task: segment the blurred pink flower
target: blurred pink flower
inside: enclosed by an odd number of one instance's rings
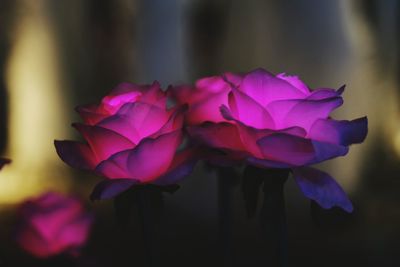
[[[57,193],[50,192],[24,202],[19,208],[17,214],[18,224],[16,234],[16,241],[24,250],[37,257],[41,258],[45,258],[61,254],[78,255],[81,248],[86,244],[93,220],[92,215],[86,212],[81,202],[77,198],[63,196]]]
[[[177,151],[183,141],[183,133],[182,128],[184,106],[167,109],[167,93],[162,91],[158,82],[142,86],[125,83],[120,85],[107,96],[103,98],[99,105],[82,106],[77,109],[85,124],[76,123],[72,125],[82,134],[87,143],[68,141],[55,141],[56,151],[63,161],[73,167],[92,171],[107,178],[107,179],[97,185],[92,194],[93,199],[111,198],[126,190],[136,184],[147,184],[166,185],[173,184],[191,172],[195,162],[193,150]]]
[[[284,74],[274,75],[262,69],[258,69],[243,75],[228,73],[223,75],[204,78],[197,81],[195,87],[183,86],[174,88],[174,93],[179,103],[189,105],[186,118],[190,135],[211,147],[223,151],[226,155],[224,159],[245,161],[250,164],[264,168],[292,168],[297,184],[306,196],[316,201],[324,208],[339,206],[349,212],[353,209],[352,204],[338,184],[326,173],[305,166],[312,165],[329,159],[347,154],[350,144],[363,142],[367,133],[367,118],[363,117],[352,121],[341,121],[333,120],[329,116],[332,111],[343,104],[342,94],[344,87],[337,90],[322,88],[311,91],[297,76],[288,76]]]

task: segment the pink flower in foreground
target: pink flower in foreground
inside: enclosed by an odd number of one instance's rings
[[[94,218],[85,210],[82,204],[78,199],[71,197],[66,197],[56,193],[47,193],[37,198],[31,199],[23,203],[19,208],[17,214],[19,224],[16,230],[16,241],[24,250],[37,257],[41,258],[45,258],[62,254],[77,255],[82,247],[86,244],[90,230]]]
[[[187,103],[189,107],[186,118],[191,136],[201,141],[211,147],[223,151],[226,155],[225,159],[245,161],[250,164],[264,168],[288,168],[292,169],[296,182],[306,196],[316,201],[324,208],[339,206],[350,212],[353,208],[351,203],[339,185],[326,173],[306,166],[312,165],[326,160],[347,154],[349,144],[360,143],[365,139],[367,132],[367,118],[363,117],[352,121],[341,121],[333,120],[329,116],[332,111],[343,104],[342,94],[344,87],[337,90],[321,88],[312,91],[297,76],[288,76],[284,74],[274,75],[262,69],[258,69],[243,75],[229,73],[219,76],[204,78],[197,81],[195,88],[182,86],[175,88],[175,96],[181,104]]]
[[[79,107],[78,111],[84,121],[83,125],[78,123],[72,125],[83,135],[85,143],[70,141],[55,141],[56,150],[61,159],[71,166],[77,168],[93,171],[98,174],[103,176],[107,179],[98,184],[91,195],[93,199],[111,198],[126,190],[136,184],[147,184],[166,185],[173,184],[191,172],[195,162],[194,153],[190,150],[177,151],[183,140],[182,126],[183,122],[183,108],[178,106],[167,110],[167,93],[162,91],[158,83],[154,82],[151,86],[141,86],[125,83],[120,85],[107,96],[103,98],[99,105],[94,105]]]

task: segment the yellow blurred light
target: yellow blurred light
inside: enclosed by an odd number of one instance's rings
[[[19,19],[14,31],[14,42],[8,61],[6,79],[9,96],[9,132],[8,157],[12,159],[12,164],[5,167],[0,174],[0,203],[16,203],[27,197],[49,189],[65,190],[68,186],[69,179],[63,179],[65,175],[62,170],[61,164],[55,152],[53,145],[54,138],[64,136],[67,131],[68,120],[63,112],[65,101],[62,96],[63,86],[57,56],[58,55],[49,22],[43,12],[43,1],[25,1],[24,8],[28,9]]]

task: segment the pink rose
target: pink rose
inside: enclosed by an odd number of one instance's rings
[[[177,151],[183,140],[183,106],[167,109],[167,93],[162,91],[159,83],[155,82],[151,85],[140,86],[126,83],[122,84],[112,91],[108,96],[104,97],[99,105],[94,105],[79,107],[78,111],[84,121],[84,124],[77,123],[73,125],[82,135],[86,141],[85,143],[70,141],[55,141],[56,150],[61,159],[73,167],[92,171],[103,176],[107,179],[98,184],[92,194],[93,199],[111,198],[126,190],[136,184],[149,184],[164,185],[173,184],[192,171],[194,163],[194,153],[190,150]]]
[[[332,111],[343,104],[342,94],[344,86],[338,90],[328,89],[317,89],[312,91],[297,76],[288,76],[284,74],[274,75],[262,69],[258,69],[243,75],[228,73],[221,76],[207,77],[197,81],[195,88],[182,86],[175,88],[174,93],[180,104],[186,103],[190,105],[185,119],[190,126],[188,130],[192,137],[201,141],[211,147],[223,151],[228,159],[245,161],[250,164],[264,168],[291,168],[297,183],[306,196],[316,201],[324,208],[339,206],[348,211],[352,211],[352,204],[338,184],[326,173],[305,166],[312,165],[333,158],[347,154],[350,144],[363,142],[367,133],[367,118],[363,117],[352,121],[341,121],[333,120],[329,116]]]
[[[77,198],[63,196],[57,193],[47,193],[39,197],[31,199],[23,203],[19,208],[17,214],[18,224],[16,234],[16,241],[24,250],[37,257],[41,258],[45,258],[62,254],[77,255],[82,247],[86,244],[93,220],[92,215],[86,212],[81,202]]]

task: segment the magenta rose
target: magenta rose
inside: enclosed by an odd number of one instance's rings
[[[345,87],[336,90],[324,88],[312,90],[296,76],[288,76],[284,74],[274,75],[262,69],[258,69],[243,75],[227,73],[221,76],[208,77],[198,80],[194,88],[183,86],[175,88],[174,93],[179,103],[187,103],[189,107],[186,117],[189,132],[192,137],[204,143],[225,153],[224,159],[244,161],[255,166],[265,168],[290,168],[298,185],[305,195],[319,203],[324,208],[339,206],[350,212],[353,208],[351,203],[339,185],[326,173],[306,166],[319,163],[323,161],[348,154],[350,144],[363,142],[367,133],[367,118],[363,117],[352,121],[338,121],[329,117],[330,113],[343,104],[342,94]]]
[[[82,106],[77,109],[83,120],[83,124],[77,123],[73,125],[82,135],[86,141],[85,143],[70,141],[55,141],[56,151],[63,161],[73,167],[92,171],[106,178],[103,182],[99,183],[94,190],[91,197],[95,199],[111,198],[126,190],[136,184],[144,184],[167,185],[175,183],[192,171],[195,162],[193,150],[185,150],[179,149],[183,141],[183,106],[167,108],[167,92],[163,92],[158,83],[155,82],[151,85],[140,86],[126,83],[120,85],[107,96],[103,98],[99,105]]]
[[[87,242],[93,219],[92,215],[85,210],[81,202],[77,199],[73,197],[68,197],[55,193],[47,193],[39,197],[31,199],[23,203],[19,208],[17,212],[17,218],[18,222],[16,232],[16,240],[19,246],[29,253],[40,258],[46,258],[62,254],[67,254],[73,256],[79,255],[79,251]]]

